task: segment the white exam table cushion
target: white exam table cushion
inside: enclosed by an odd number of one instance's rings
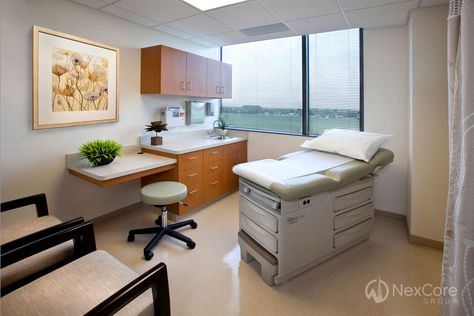
[[[338,155],[316,151],[304,151],[293,155],[283,156],[280,160],[270,159],[266,159],[240,164],[233,167],[233,172],[238,175],[255,183],[269,190],[273,183],[282,183],[286,180],[297,177],[305,176],[327,170],[344,164],[354,160],[354,159]]]

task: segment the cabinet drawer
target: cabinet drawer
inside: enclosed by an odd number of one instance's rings
[[[263,247],[269,251],[273,253],[278,253],[278,242],[276,238],[271,234],[250,219],[242,213],[240,215],[240,228],[244,231],[249,235]]]
[[[225,146],[217,146],[219,147],[215,147],[203,150],[204,164],[222,159],[224,158],[225,152]]]
[[[354,192],[341,196],[335,198],[335,212],[339,212],[339,211],[351,208],[365,202],[372,201],[372,187],[370,187]]]
[[[187,206],[180,204],[179,206],[180,210],[180,214],[185,213],[199,207],[203,204],[203,186],[202,182],[200,183],[193,184],[187,186],[188,192],[188,196],[187,194],[186,198],[182,201],[188,205],[189,206]]]
[[[227,153],[226,160],[227,160],[230,167],[231,168],[235,165],[242,163],[247,161],[247,152],[245,151],[238,151],[240,152],[235,152],[228,154]]]
[[[373,207],[372,203],[370,203],[357,208],[336,216],[335,215],[334,222],[334,229],[339,230],[350,226],[356,224],[373,216]]]
[[[197,151],[193,152],[181,155],[178,158],[179,169],[181,170],[185,170],[197,167],[202,165],[203,163],[203,152],[201,151]]]
[[[224,186],[225,186],[222,175],[218,175],[207,179],[204,179],[203,183],[204,197],[204,202],[206,203],[216,198],[225,192],[225,190]]]
[[[247,141],[241,141],[243,142],[239,142],[232,144],[226,145],[225,148],[226,153],[232,153],[245,150],[246,152],[247,148]]]
[[[334,248],[339,248],[347,245],[353,242],[360,241],[368,237],[372,230],[373,223],[373,219],[370,219],[358,225],[338,233],[334,237]]]
[[[179,172],[179,182],[184,183],[182,184],[188,185],[200,182],[202,183],[203,177],[203,168],[204,167],[200,166],[199,167],[191,168],[192,169],[183,170]]]
[[[222,174],[225,168],[225,161],[223,160],[217,160],[219,161],[210,162],[204,165],[204,177],[205,179]]]
[[[240,211],[249,218],[251,219],[271,232],[278,233],[278,222],[276,217],[267,211],[256,205],[245,198],[241,196],[239,204]]]

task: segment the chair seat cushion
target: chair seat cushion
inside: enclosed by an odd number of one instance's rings
[[[141,190],[141,197],[143,202],[147,204],[154,205],[163,206],[168,205],[179,202],[185,198],[187,194],[187,187],[183,184],[178,182],[170,181],[163,181],[154,183],[144,186]]]
[[[99,250],[82,257],[14,291],[1,298],[1,308],[2,314],[9,315],[83,315],[137,277],[136,273],[106,252]],[[153,301],[151,289],[149,289],[119,311],[116,315],[153,315]]]
[[[69,241],[39,253],[1,269],[1,281],[2,287],[9,285],[23,278],[61,261],[73,255],[74,251],[74,246],[72,241]],[[61,223],[60,220],[53,216],[43,216],[29,219],[18,224],[6,227],[0,230],[0,243],[4,244],[8,242],[41,230]]]

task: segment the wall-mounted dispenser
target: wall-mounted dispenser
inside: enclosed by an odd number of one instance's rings
[[[208,116],[214,116],[214,104],[210,102],[207,102],[205,105],[205,115]]]
[[[160,110],[161,118],[162,122],[168,125],[167,127],[180,127],[185,125],[185,112],[181,107],[177,106],[169,106]]]
[[[191,101],[186,101],[186,125],[197,124],[202,124],[204,123],[205,115],[205,103],[203,102]]]

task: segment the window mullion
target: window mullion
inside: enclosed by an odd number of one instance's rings
[[[302,86],[303,84],[302,91],[302,134],[306,136],[309,135],[309,47],[308,36],[303,34],[302,39]]]

